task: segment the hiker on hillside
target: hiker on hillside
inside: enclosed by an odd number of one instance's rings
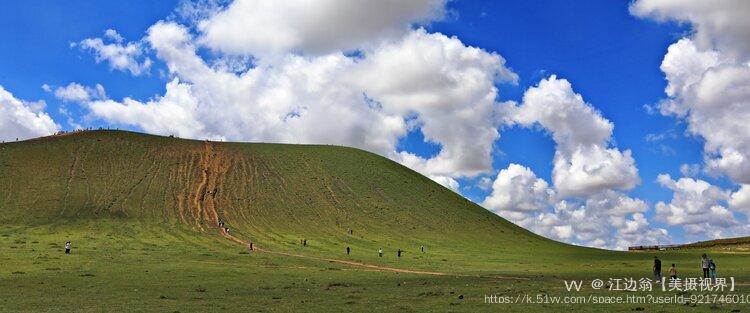
[[[653,273],[656,281],[659,282],[662,280],[661,269],[661,260],[657,257],[659,256],[655,256],[654,259]]]
[[[676,280],[677,278],[677,271],[675,265],[676,264],[672,264],[672,266],[670,268],[668,273],[671,280]]]
[[[705,254],[702,254],[701,262],[701,266],[703,271],[703,278],[709,278],[709,260],[707,254],[703,253]]]
[[[220,227],[224,227],[224,222],[220,219],[219,218],[218,223]]]
[[[379,257],[382,257],[383,255],[383,250],[381,247],[378,251]]]
[[[421,246],[421,252],[424,253],[424,246]]]
[[[347,245],[346,250],[347,255],[351,254],[350,253],[350,247],[348,246]]]
[[[65,244],[65,253],[68,254],[70,253],[71,249],[71,243],[72,242],[68,241]]]
[[[403,250],[399,249],[397,251],[397,257],[399,257],[400,259],[402,252],[402,251]]]
[[[307,240],[305,239],[303,239],[303,246],[306,246],[307,242]]]
[[[253,251],[253,243],[251,242],[250,241],[248,247],[250,251]]]
[[[229,234],[230,230],[228,227],[226,228],[224,228],[226,234]]]
[[[709,259],[709,263],[710,277],[711,278],[715,280],[717,278],[716,269],[716,265],[713,259]]]

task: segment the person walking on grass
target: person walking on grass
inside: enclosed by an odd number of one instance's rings
[[[69,241],[68,240],[65,244],[65,254],[70,254],[71,248],[71,242]]]
[[[657,282],[659,282],[662,280],[661,267],[661,260],[657,257],[659,256],[655,256],[654,259],[653,271],[654,277]]]
[[[671,280],[676,280],[677,278],[677,271],[675,265],[676,264],[672,264],[671,268],[670,268],[668,273]]]
[[[702,254],[701,262],[701,266],[703,271],[703,278],[709,278],[709,260],[707,254],[703,253],[705,254]]]
[[[350,247],[348,246],[347,245],[346,250],[347,255],[350,255]]]
[[[381,257],[382,259],[383,254],[383,250],[381,247],[378,251],[379,257]]]
[[[424,246],[421,246],[421,252],[424,253]]]
[[[710,278],[716,280],[717,276],[716,271],[716,265],[713,259],[709,259],[709,262]]]
[[[403,250],[399,249],[397,251],[397,257],[399,258],[401,257],[402,251]]]

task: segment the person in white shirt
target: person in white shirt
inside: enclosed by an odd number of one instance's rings
[[[68,240],[65,244],[65,253],[68,254],[70,253],[71,249],[71,242],[69,241]]]
[[[705,253],[702,255],[701,264],[703,272],[703,278],[709,278],[709,261],[708,257]]]

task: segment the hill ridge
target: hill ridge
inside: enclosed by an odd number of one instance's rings
[[[240,244],[247,244],[248,240],[268,251],[328,258],[348,245],[356,251],[398,250],[415,253],[421,245],[436,253],[496,256],[501,261],[506,254],[523,254],[530,249],[548,250],[587,249],[558,243],[534,234],[505,220],[416,172],[390,160],[366,151],[339,146],[217,142],[182,139],[120,131],[88,131],[2,144],[0,151],[0,196],[0,220],[7,223],[56,224],[90,220],[113,219],[140,223],[157,232],[182,229],[207,236],[223,237]],[[231,236],[218,227],[220,218],[231,231]],[[300,247],[299,240],[305,238],[311,243],[306,247]]]

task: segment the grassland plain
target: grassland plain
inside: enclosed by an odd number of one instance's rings
[[[679,292],[622,292],[584,288],[579,292],[566,292],[564,281],[650,276],[653,254],[615,252],[565,245],[537,236],[508,222],[409,169],[376,155],[356,149],[332,146],[222,143],[178,139],[118,131],[92,131],[0,144],[0,312],[61,312],[332,311],[580,311],[587,312],[647,310],[661,312],[750,311],[749,304],[696,304],[692,305],[636,304],[486,304],[484,295],[579,296],[675,295]],[[750,254],[742,251],[711,251],[719,266],[721,276],[734,277],[738,285],[736,295],[750,294]],[[682,276],[700,276],[698,264],[702,249],[658,253],[666,265],[676,263]],[[64,255],[60,248],[67,239],[73,242],[73,254]],[[217,226],[221,219],[230,230],[228,235]],[[247,241],[264,251],[248,252]],[[400,258],[395,255],[398,249],[405,251]]]

